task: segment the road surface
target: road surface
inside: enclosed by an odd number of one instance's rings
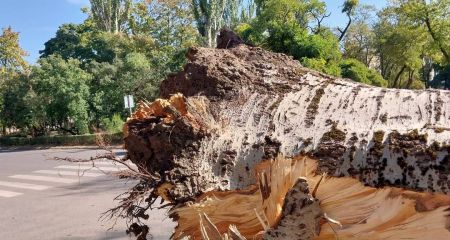
[[[16,240],[41,239],[75,240],[88,239],[135,239],[125,234],[126,225],[123,220],[118,220],[113,230],[107,230],[114,225],[114,221],[98,221],[101,214],[118,203],[112,199],[132,186],[135,182],[120,180],[109,174],[121,169],[117,165],[104,161],[98,164],[101,169],[92,169],[88,164],[79,164],[50,160],[49,159],[56,156],[61,157],[88,158],[102,152],[94,149],[70,148],[57,148],[26,150],[10,150],[0,148],[0,239],[12,239]],[[148,224],[150,228],[150,232],[155,240],[161,240],[169,238],[175,225],[170,219],[166,218],[164,210],[152,210]],[[119,149],[117,154],[124,154]],[[79,175],[86,169],[83,176]]]

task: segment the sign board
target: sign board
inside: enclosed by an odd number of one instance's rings
[[[124,96],[124,104],[125,108],[126,108],[130,109],[134,107],[134,103],[133,96],[131,95],[128,95]]]

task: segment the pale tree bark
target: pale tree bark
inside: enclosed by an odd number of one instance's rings
[[[420,191],[429,191],[446,194],[450,193],[450,164],[449,160],[450,144],[450,91],[436,90],[414,91],[410,90],[378,88],[326,75],[303,67],[290,57],[241,44],[236,40],[225,49],[193,48],[188,53],[189,62],[181,72],[164,81],[161,86],[161,97],[167,99],[141,105],[125,127],[125,141],[129,158],[139,166],[140,170],[157,176],[151,184],[153,190],[152,199],[158,195],[175,205],[194,200],[203,193],[214,190],[229,190],[244,189],[256,183],[253,168],[264,159],[274,159],[280,155],[288,157],[306,156],[317,161],[316,174],[326,173],[333,177],[352,176],[368,186],[377,187],[391,186]]]
[[[97,25],[99,29],[112,33],[116,34],[120,32],[125,32],[124,26],[128,20],[131,8],[132,1],[128,0],[90,0],[91,8],[91,12],[93,19]]]

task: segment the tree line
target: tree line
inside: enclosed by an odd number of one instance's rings
[[[138,101],[152,101],[158,94],[159,83],[170,73],[180,70],[186,60],[185,55],[187,48],[194,46],[214,47],[218,31],[224,26],[232,28],[247,42],[270,50],[291,55],[305,66],[336,76],[344,77],[375,86],[412,89],[435,88],[450,88],[450,13],[450,0],[391,0],[385,8],[378,10],[372,6],[361,4],[356,0],[343,0],[341,10],[348,20],[344,27],[334,29],[324,23],[331,13],[324,2],[318,0],[110,0],[90,0],[90,6],[82,9],[87,17],[82,24],[61,24],[54,37],[46,42],[36,64],[30,66],[24,59],[26,53],[19,45],[19,34],[9,27],[4,28],[0,37],[0,126],[4,135],[9,128],[19,129],[22,133],[34,136],[45,135],[52,131],[69,134],[82,134],[112,128],[123,120],[127,114],[123,106],[123,96],[130,94]]]

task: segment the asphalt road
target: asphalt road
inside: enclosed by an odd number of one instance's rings
[[[84,239],[135,239],[125,234],[126,225],[124,220],[119,219],[112,230],[107,230],[114,225],[114,221],[99,221],[101,214],[118,203],[112,200],[118,195],[133,186],[134,182],[120,180],[110,174],[120,169],[110,162],[102,162],[97,165],[103,170],[94,169],[87,170],[84,176],[80,176],[81,170],[91,167],[87,165],[48,160],[54,156],[80,158],[88,158],[102,152],[92,149],[70,148],[58,148],[26,150],[9,150],[0,148],[0,239],[16,240],[43,239],[73,240]],[[164,210],[153,210],[150,214],[149,225],[151,234],[155,240],[169,239],[175,225],[171,220],[166,217]],[[119,155],[124,153],[117,150]]]

